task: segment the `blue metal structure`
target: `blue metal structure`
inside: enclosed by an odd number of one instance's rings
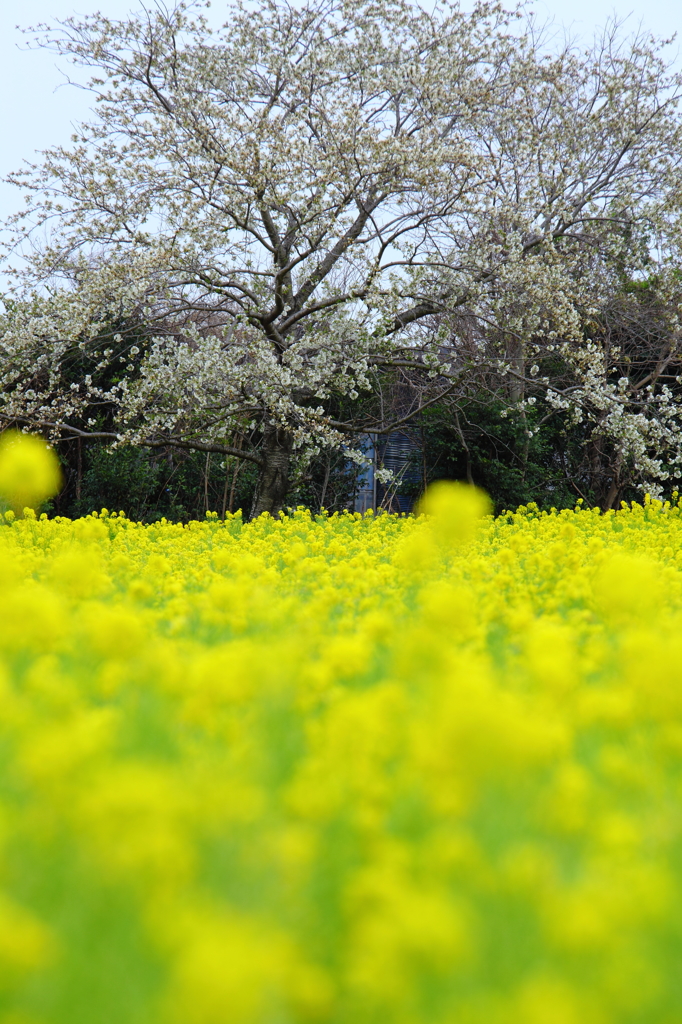
[[[358,488],[354,505],[355,511],[365,512],[369,509],[383,508],[390,512],[407,513],[412,510],[421,477],[417,457],[421,450],[419,444],[409,435],[402,432],[395,432],[387,436],[368,433],[362,440],[363,447],[371,461],[358,478]],[[393,474],[393,481],[384,485],[375,477],[377,468],[389,469]]]

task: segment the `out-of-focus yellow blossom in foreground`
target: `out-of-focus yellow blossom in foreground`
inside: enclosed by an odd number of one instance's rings
[[[467,484],[448,481],[438,481],[429,487],[419,504],[418,511],[430,516],[432,529],[440,540],[452,544],[464,544],[472,539],[479,524],[481,518],[492,511],[492,506],[488,495],[483,491]]]
[[[37,508],[48,498],[56,494],[61,485],[61,472],[57,455],[40,437],[9,430],[0,434],[0,498],[4,499],[16,512],[22,512],[24,507]]]
[[[541,515],[533,505],[493,521],[476,493],[440,490],[426,500],[432,516],[295,515],[243,524],[239,515],[188,524],[139,525],[105,511],[78,521],[29,517],[0,524],[0,1021],[7,1024],[680,1024],[682,1007],[682,510],[655,500],[603,515],[583,509]]]

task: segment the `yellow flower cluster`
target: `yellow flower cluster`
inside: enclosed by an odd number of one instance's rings
[[[469,491],[440,488],[421,517],[296,514],[242,524],[240,516],[144,526],[105,511],[77,521],[6,515],[0,527],[0,1023],[5,1024],[643,1024],[680,1024],[682,1009],[682,509],[652,501],[604,515],[582,509],[542,515],[533,505],[493,520]]]

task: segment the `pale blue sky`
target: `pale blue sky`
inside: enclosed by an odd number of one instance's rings
[[[137,6],[136,0],[23,0],[15,5],[9,0],[0,1],[0,177],[34,156],[35,152],[50,145],[68,141],[72,124],[88,115],[89,94],[65,84],[54,55],[44,51],[27,51],[25,38],[15,26],[19,23],[24,26],[65,17],[73,12],[86,13],[102,10],[111,17],[120,17]],[[614,12],[620,17],[630,15],[629,23],[634,28],[640,24],[659,35],[670,36],[682,27],[682,0],[582,0],[537,0],[534,6],[539,16],[570,28],[577,34],[591,37],[595,28],[606,21]],[[0,182],[0,221],[19,208],[22,200],[18,190]],[[221,0],[213,0],[211,18],[219,21],[222,5]]]

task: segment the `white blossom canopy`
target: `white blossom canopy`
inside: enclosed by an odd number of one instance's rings
[[[267,469],[268,458],[348,442],[348,434],[391,423],[333,419],[329,400],[370,389],[376,370],[398,366],[431,382],[413,412],[485,369],[507,378],[516,409],[542,395],[551,408],[573,418],[590,414],[652,481],[682,459],[678,403],[665,371],[674,363],[679,327],[673,315],[651,380],[613,379],[613,365],[589,327],[621,275],[656,274],[659,288],[674,306],[679,239],[680,79],[668,67],[657,42],[642,36],[622,41],[614,25],[588,50],[554,41],[528,21],[492,2],[477,3],[468,14],[449,1],[427,11],[404,0],[309,0],[297,8],[279,0],[230,3],[223,28],[211,31],[198,6],[185,3],[115,22],[98,13],[40,30],[39,43],[93,72],[94,118],[77,129],[70,146],[50,150],[10,178],[29,196],[26,208],[13,222],[12,258],[18,270],[1,325],[3,417],[63,431],[151,445],[174,444],[240,455]],[[549,352],[562,361],[560,381],[542,368]],[[233,445],[238,433],[254,443]]]

